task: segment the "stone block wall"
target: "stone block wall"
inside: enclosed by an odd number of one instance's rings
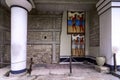
[[[10,45],[8,44],[6,44],[4,48],[5,49],[4,52],[5,53],[3,58],[5,63],[9,65],[10,63],[10,55],[11,57],[10,50]]]
[[[27,59],[29,63],[30,58],[33,58],[34,64],[45,64],[58,63],[59,61],[60,49],[59,49],[60,44],[60,40],[61,26],[61,15],[46,14],[42,15],[44,14],[40,15],[31,15],[29,16],[28,25],[28,36],[27,40],[28,38],[27,53]]]
[[[32,57],[35,64],[40,64],[38,63],[44,64],[42,63],[46,64],[44,63],[50,64],[52,61],[52,57],[51,59],[52,55],[52,46],[50,45],[28,45],[27,47],[28,49],[28,53],[27,51],[28,55],[27,53],[28,57],[28,60],[30,60],[31,56]],[[28,61],[28,62],[29,62],[30,61]]]
[[[28,22],[28,26],[27,45],[27,60],[29,64],[30,58],[33,58],[35,64],[46,64],[57,63],[59,62],[60,48],[60,42],[61,26],[61,20],[62,16],[60,15],[46,14],[44,15],[30,15],[29,18]],[[2,64],[4,63],[8,65],[8,63],[10,64],[10,34],[10,17],[9,13],[2,9],[0,9],[0,12],[3,12],[1,13],[0,14],[0,67],[6,66]]]
[[[100,34],[99,27],[99,16],[97,15],[97,11],[96,10],[92,10],[90,13],[90,24],[89,31],[90,35],[89,33],[90,37],[89,39],[90,45],[90,47],[98,47],[99,45],[99,39],[100,41],[99,36],[99,32]]]
[[[0,8],[0,67],[4,67],[5,65],[9,65],[10,63],[10,16],[6,10]]]
[[[32,32],[33,31],[29,32],[28,33],[28,42],[33,41],[33,42],[36,41],[38,42],[41,41],[45,42],[52,41],[53,35],[52,37],[52,32],[44,32],[36,31]]]
[[[60,45],[56,45],[56,62],[59,62],[60,56]]]

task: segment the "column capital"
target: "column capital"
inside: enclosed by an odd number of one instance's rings
[[[120,9],[120,0],[98,0],[100,1],[96,4],[97,10],[99,15],[107,11],[108,9],[117,7],[118,8],[119,7]]]
[[[24,8],[29,11],[31,11],[32,7],[33,7],[31,1],[29,0],[5,0],[7,5],[10,7],[15,6],[19,6]]]

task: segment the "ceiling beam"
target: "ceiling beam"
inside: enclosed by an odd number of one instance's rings
[[[98,0],[35,0],[33,1],[37,4],[42,3],[49,4],[47,3],[52,4],[96,4]]]

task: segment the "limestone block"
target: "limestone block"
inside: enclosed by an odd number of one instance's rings
[[[3,24],[3,11],[4,10],[0,9],[0,25]]]
[[[42,42],[47,41],[52,41],[52,32],[28,32],[28,41],[44,41]],[[45,39],[45,37],[46,37],[46,38]]]
[[[5,34],[5,40],[10,41],[11,37],[10,32],[6,31]]]
[[[3,44],[3,31],[0,31],[0,43]]]
[[[61,18],[56,18],[56,22],[55,25],[56,23],[55,28],[60,29],[61,29],[61,21],[62,23]]]
[[[41,41],[52,41],[53,39],[52,32],[41,32],[42,38],[41,36]],[[45,39],[45,37],[46,37],[46,38]]]
[[[4,25],[4,27],[9,27],[10,23],[10,17],[8,12],[1,8],[0,9],[0,25]]]
[[[1,38],[0,38],[0,45],[2,43],[2,35],[0,34],[0,36]],[[0,32],[1,33],[1,32]]]
[[[59,62],[60,54],[60,45],[56,45],[56,61]]]
[[[4,50],[3,49],[3,45],[1,43],[0,45],[0,51]]]
[[[59,42],[60,40],[60,32],[56,32],[55,35],[56,33],[56,41]]]
[[[108,67],[95,65],[95,70],[102,73],[109,73],[110,69]]]
[[[8,14],[6,12],[4,15],[3,21],[4,20],[3,24],[4,24],[5,27],[10,27],[10,18]]]
[[[27,52],[27,56],[28,60],[27,58],[29,64],[29,62],[30,58],[34,58],[33,59],[34,64],[36,64],[49,63],[47,64],[51,63],[52,59],[51,61],[52,57],[52,46],[50,45],[28,45],[28,47],[26,48],[28,48]]]
[[[36,16],[31,18],[30,17],[29,24],[28,23],[29,27],[27,28],[32,29],[49,29],[53,28],[52,24],[53,22],[52,18],[43,18],[39,16],[40,17]],[[42,26],[41,27],[41,25],[42,25]]]
[[[90,35],[90,41],[89,39],[90,43],[90,46],[94,47],[99,46],[99,31],[100,33],[99,28],[99,24],[98,26],[99,20],[99,15],[98,17],[97,12],[94,11],[96,10],[94,10],[90,12],[90,16],[91,14],[90,19],[90,25],[89,29],[90,33],[89,31]]]
[[[4,56],[4,62],[10,62],[10,45],[5,45],[4,49],[5,47]]]

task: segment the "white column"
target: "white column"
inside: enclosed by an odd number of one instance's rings
[[[22,71],[20,70],[24,71],[26,68],[26,48],[27,44],[26,46],[27,36],[27,11],[25,9],[18,7],[12,7],[11,10],[11,71],[14,73],[13,71],[20,71],[18,70]]]
[[[10,7],[11,7],[11,73],[14,74],[18,74],[22,73],[26,71],[26,53],[27,49],[26,51],[27,43],[27,22],[28,10],[29,12],[32,8],[32,7],[31,3],[26,0],[6,0],[7,5]]]
[[[116,58],[117,60],[117,65],[120,65],[120,35],[119,37],[120,31],[120,21],[119,23],[120,15],[120,1],[115,2],[112,0],[101,0],[96,4],[98,5],[96,5],[99,16],[100,32],[100,54],[101,56],[105,56],[106,58],[106,63],[109,65],[113,66],[114,62],[113,64],[113,54],[115,51],[117,58]]]
[[[118,64],[120,67],[120,2],[118,2],[119,6],[119,8],[115,7],[117,8],[112,8],[112,36],[111,34],[112,38],[112,49],[113,53],[116,53],[117,66]]]

